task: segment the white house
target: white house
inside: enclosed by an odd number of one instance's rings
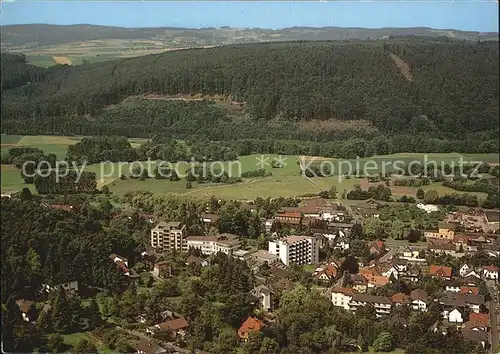
[[[421,289],[416,289],[411,292],[410,297],[412,301],[412,308],[415,310],[423,311],[423,312],[427,311],[427,305],[428,295],[426,291]]]
[[[440,209],[435,205],[428,204],[426,205],[422,203],[418,203],[417,206],[420,209],[428,213],[435,212],[436,212]]]
[[[448,315],[443,315],[444,319],[446,319],[451,323],[463,323],[463,316],[461,312],[456,308],[451,311],[446,314]]]
[[[483,278],[491,280],[498,280],[499,276],[498,268],[496,266],[492,265],[488,266],[483,267]]]
[[[456,284],[448,284],[445,286],[445,290],[449,292],[458,293],[460,292],[460,286]]]
[[[267,311],[271,311],[272,309],[272,300],[273,292],[267,287],[263,285],[258,285],[260,286],[255,287],[251,292],[252,295],[260,300],[260,302],[261,308]]]
[[[460,276],[465,277],[467,273],[473,269],[473,268],[468,265],[469,264],[464,264],[460,267],[459,272]]]
[[[65,283],[54,285],[53,286],[46,284],[42,284],[41,292],[45,291],[45,292],[49,293],[55,290],[60,290],[58,289],[62,288],[67,292],[77,292],[78,290],[78,281],[74,280],[76,281],[72,281]]]
[[[340,307],[346,310],[350,310],[350,300],[351,302],[353,296],[356,291],[350,288],[337,288],[332,290],[332,294],[331,300],[334,306],[339,307]]]

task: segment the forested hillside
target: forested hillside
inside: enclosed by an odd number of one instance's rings
[[[29,65],[6,66],[3,71],[2,88],[2,132],[17,134],[77,134],[98,135],[111,134],[148,137],[160,133],[183,137],[199,135],[215,140],[228,140],[246,138],[273,138],[321,141],[361,138],[369,139],[387,135],[432,138],[469,144],[474,152],[482,142],[488,145],[484,150],[498,149],[498,81],[499,77],[498,42],[475,43],[432,41],[428,39],[401,38],[384,41],[310,42],[254,44],[172,52],[111,62],[73,67],[58,67],[32,72]],[[210,101],[165,99],[177,95],[187,98],[195,94],[218,98]],[[411,73],[411,79],[404,75],[393,59],[391,53],[406,63]],[[148,100],[143,94],[155,94],[164,99]]]

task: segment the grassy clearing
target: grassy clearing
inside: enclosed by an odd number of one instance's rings
[[[70,345],[74,348],[80,340],[85,339],[94,344],[97,348],[99,353],[106,354],[116,353],[117,352],[110,349],[102,342],[93,336],[88,333],[84,332],[75,333],[66,335],[62,335],[65,344]]]
[[[8,135],[2,134],[0,138],[0,141],[2,145],[5,144],[15,144],[19,142],[23,137],[24,136],[18,135]]]
[[[27,55],[26,57],[28,64],[46,68],[52,66],[56,64],[52,56],[48,55],[43,55],[36,54],[32,55]]]

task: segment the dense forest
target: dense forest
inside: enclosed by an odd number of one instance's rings
[[[253,44],[172,52],[117,61],[73,67],[61,66],[42,70],[23,63],[23,58],[2,53],[2,107],[2,132],[16,134],[60,134],[115,135],[150,137],[159,133],[181,138],[199,136],[216,141],[249,138],[268,138],[306,140],[311,142],[385,138],[390,135],[395,150],[414,151],[421,149],[490,152],[498,150],[499,111],[498,106],[498,43],[441,41],[419,38],[397,38],[380,41],[300,42]],[[393,53],[408,65],[411,76],[404,76],[391,57]],[[212,100],[165,99],[178,95],[187,98],[199,95]],[[156,94],[155,99],[145,99],[144,94]]]

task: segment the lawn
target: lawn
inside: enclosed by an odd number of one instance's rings
[[[85,332],[78,332],[80,333],[75,333],[67,335],[62,335],[64,342],[65,343],[74,347],[77,345],[80,340],[85,339],[94,344],[97,348],[100,353],[104,354],[117,353],[117,352],[110,349],[102,342],[95,337],[89,333]]]
[[[27,55],[26,57],[28,64],[46,68],[55,65],[56,63],[51,55],[35,54],[31,55]]]

